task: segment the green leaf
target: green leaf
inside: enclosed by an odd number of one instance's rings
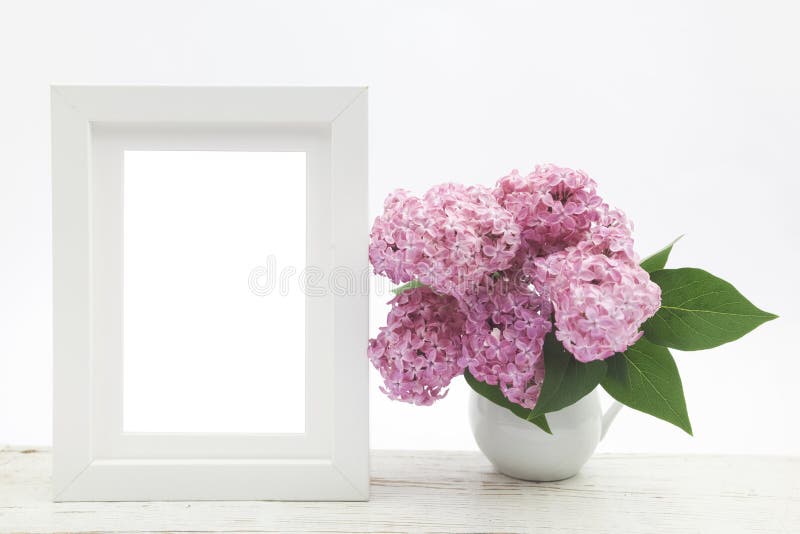
[[[392,290],[396,295],[398,295],[409,289],[412,289],[426,286],[417,280],[413,280],[396,288]]]
[[[659,270],[664,268],[666,264],[674,244],[684,236],[681,235],[659,251],[644,259],[640,264],[641,267],[649,273]]]
[[[576,360],[573,355],[566,350],[561,342],[557,340],[552,331],[545,338],[543,352],[545,364],[545,375],[540,394],[532,414],[534,416],[556,411],[573,404],[589,393],[598,385],[605,375],[606,371],[606,363],[601,360],[585,363]]]
[[[692,268],[658,270],[650,274],[651,280],[660,286],[662,291],[661,309],[642,326],[645,334],[650,341],[659,345],[690,351],[712,348],[740,338],[763,323],[778,317],[756,307],[727,282],[700,269]]]
[[[687,411],[680,377],[675,363],[668,349],[654,344],[643,337],[623,353],[618,353],[606,360],[608,368],[607,375],[601,383],[603,387],[614,399],[632,408],[654,416],[677,426],[691,435],[692,430]]]
[[[500,406],[508,409],[517,416],[534,424],[547,433],[552,434],[544,414],[531,418],[532,410],[511,402],[503,394],[499,387],[487,384],[479,381],[470,373],[468,369],[465,369],[464,374],[466,381],[474,391],[494,403]]]

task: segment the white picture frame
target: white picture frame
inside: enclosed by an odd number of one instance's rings
[[[363,87],[175,87],[153,86],[55,86],[51,88],[52,136],[54,343],[54,501],[231,500],[367,500],[369,495],[368,390],[368,362],[366,352],[368,334],[367,89]],[[281,145],[296,146],[308,152],[308,214],[307,261],[340,278],[325,295],[306,302],[306,432],[302,434],[129,434],[122,432],[121,251],[120,188],[114,175],[119,172],[115,152],[121,147],[102,132],[131,129],[141,137],[165,128],[221,133],[217,142],[248,144],[248,136],[224,136],[225,131],[252,131]],[[319,134],[310,141],[293,133],[313,130]],[[211,138],[198,136],[200,145]]]

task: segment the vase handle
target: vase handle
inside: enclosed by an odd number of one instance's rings
[[[611,405],[605,412],[602,417],[601,434],[600,439],[602,440],[606,434],[611,424],[623,406],[622,404],[614,400]]]

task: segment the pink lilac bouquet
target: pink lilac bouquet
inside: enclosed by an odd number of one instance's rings
[[[574,403],[599,385],[622,403],[668,421],[691,433],[679,375],[667,347],[697,351],[735,340],[774,316],[755,307],[728,283],[698,268],[665,269],[672,244],[642,262],[634,250],[633,227],[623,212],[608,205],[597,193],[597,185],[585,172],[543,164],[527,175],[514,171],[498,180],[494,188],[447,183],[435,186],[419,197],[400,189],[389,195],[372,228],[369,255],[375,272],[398,284],[385,325],[369,343],[368,356],[385,381],[382,389],[391,399],[427,406],[446,395],[449,383],[462,373],[475,391],[549,432],[545,414]]]

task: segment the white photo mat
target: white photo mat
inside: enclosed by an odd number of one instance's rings
[[[367,239],[367,104],[365,88],[215,87],[148,87],[58,86],[52,88],[54,311],[54,495],[56,501],[87,500],[363,500],[368,498],[368,408],[366,342],[368,336]],[[346,283],[331,281],[323,295],[306,296],[305,433],[288,434],[224,433],[123,433],[123,256],[123,155],[126,150],[160,150],[306,152],[307,216],[306,259],[328,277],[344,276]]]

